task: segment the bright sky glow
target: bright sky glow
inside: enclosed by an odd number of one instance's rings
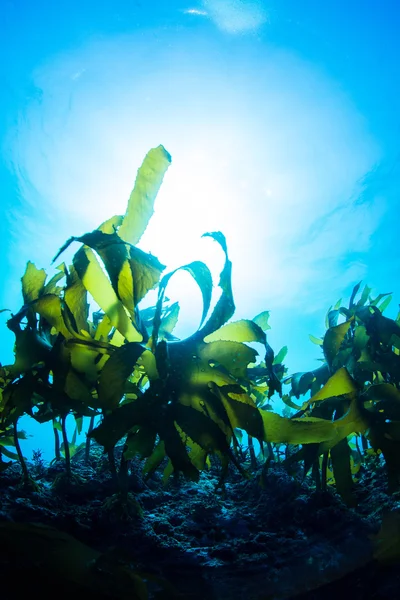
[[[323,73],[290,54],[265,47],[256,68],[248,64],[250,56],[241,56],[232,69],[222,48],[210,46],[203,38],[181,40],[186,52],[177,44],[165,51],[156,41],[153,46],[134,36],[92,42],[75,51],[52,58],[34,73],[37,97],[21,115],[16,129],[12,133],[13,160],[24,196],[36,210],[22,224],[19,216],[15,255],[33,257],[42,265],[71,234],[82,234],[115,213],[123,213],[136,171],[148,149],[162,143],[172,155],[172,162],[156,203],[156,211],[140,246],[154,254],[171,269],[197,258],[213,264],[216,275],[222,263],[217,248],[210,240],[201,240],[202,233],[219,229],[226,235],[234,270],[234,283],[238,310],[250,317],[266,308],[291,306],[296,298],[300,310],[312,310],[322,302],[328,303],[338,287],[363,277],[365,266],[362,262],[349,263],[343,271],[342,257],[353,250],[366,251],[385,205],[374,201],[367,209],[350,201],[359,180],[379,158],[379,147],[369,134],[366,124],[347,97]],[[174,285],[183,305],[192,307],[199,294],[184,275],[180,286]],[[40,236],[35,244],[32,239],[39,226]],[[361,222],[363,227],[353,228],[354,218]],[[210,52],[219,57],[210,64]]]

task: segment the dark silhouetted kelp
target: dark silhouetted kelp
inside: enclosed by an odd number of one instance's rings
[[[354,289],[347,308],[339,302],[328,310],[324,339],[309,337],[323,349],[323,363],[317,370],[289,375],[285,366],[286,346],[276,355],[267,340],[268,310],[254,318],[231,321],[235,311],[227,243],[222,232],[205,233],[219,245],[225,259],[219,282],[220,295],[211,312],[213,285],[208,265],[197,260],[163,276],[164,267],[156,257],[136,248],[152,214],[155,198],[172,159],[162,146],[150,150],[140,168],[124,216],[114,216],[92,232],[68,240],[53,260],[57,260],[71,243],[80,243],[70,265],[62,263],[49,281],[45,272],[29,261],[22,279],[23,307],[6,322],[15,336],[15,362],[1,368],[0,441],[0,483],[4,497],[0,540],[5,551],[1,574],[40,571],[39,581],[64,582],[71,593],[100,598],[282,598],[309,592],[378,561],[398,560],[398,527],[385,526],[376,534],[384,510],[395,520],[400,479],[400,321],[382,315],[392,296],[383,293],[374,299],[366,285],[357,301],[360,283]],[[181,269],[190,273],[200,289],[204,305],[198,330],[182,341],[173,334],[179,315],[179,303],[170,304],[165,295],[170,278]],[[21,452],[19,420],[25,414],[41,423],[52,421],[55,441],[55,461],[49,466],[30,465]],[[158,299],[154,307],[140,309],[140,301],[158,285]],[[85,416],[91,419],[86,443],[79,446],[75,442]],[[67,438],[66,419],[72,414],[77,424],[72,441]],[[283,416],[274,411],[272,403],[276,394],[286,405]],[[263,358],[257,362],[258,352],[249,344],[256,342],[263,346]],[[89,300],[93,299],[100,309],[90,312]],[[388,489],[384,480],[383,464],[386,468]]]

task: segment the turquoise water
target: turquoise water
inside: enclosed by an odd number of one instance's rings
[[[271,310],[269,341],[276,351],[285,344],[289,349],[286,363],[290,372],[314,368],[321,353],[307,335],[323,335],[325,313],[340,297],[348,298],[355,283],[362,280],[377,292],[394,292],[387,316],[395,316],[400,297],[398,239],[400,42],[397,34],[400,23],[400,9],[393,1],[332,3],[205,0],[196,2],[57,2],[4,1],[0,9],[1,83],[0,107],[1,275],[0,307],[16,311],[21,307],[20,279],[28,259],[51,272],[50,260],[69,236],[84,234],[115,213],[123,213],[140,164],[149,149],[163,143],[173,159],[156,202],[155,213],[140,243],[171,269],[195,259],[206,260],[217,278],[223,260],[211,242],[200,238],[205,231],[223,230],[233,264],[233,282],[238,318],[251,318],[263,310]],[[169,296],[181,302],[181,315],[176,332],[182,338],[198,327],[202,304],[195,285],[182,274],[171,286]],[[53,449],[44,427],[26,424],[33,437],[25,443],[26,453],[41,446],[49,457]],[[12,361],[12,336],[3,325],[10,313],[1,313],[2,335],[0,352],[2,365]]]

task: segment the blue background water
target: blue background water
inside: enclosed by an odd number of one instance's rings
[[[66,237],[93,229],[106,217],[123,212],[138,167],[148,149],[162,143],[174,159],[157,200],[156,212],[140,244],[171,268],[197,258],[207,261],[217,276],[222,260],[211,242],[199,238],[203,232],[220,229],[226,234],[232,260],[237,316],[250,318],[262,310],[271,309],[269,341],[277,351],[284,343],[290,347],[287,361],[290,371],[312,368],[320,351],[308,341],[308,334],[322,335],[326,309],[340,297],[348,297],[354,284],[361,279],[379,292],[393,291],[394,298],[387,314],[394,317],[400,297],[398,240],[399,190],[400,4],[387,0],[321,2],[213,0],[202,1],[58,2],[24,0],[0,3],[0,136],[2,141],[0,167],[1,213],[0,225],[1,275],[0,306],[17,310],[21,304],[20,277],[29,258],[45,268]],[[195,286],[183,275],[172,284],[169,295],[183,304],[177,335],[188,335],[198,324],[201,303]],[[25,424],[34,435],[25,445],[27,455],[40,446],[51,456],[51,439],[46,428]],[[12,360],[12,335],[2,327],[0,354],[3,365]]]

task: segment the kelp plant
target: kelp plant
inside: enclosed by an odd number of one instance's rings
[[[318,444],[308,444],[287,460],[286,465],[303,459],[306,472],[312,467],[318,485],[325,489],[327,482],[335,482],[337,490],[349,505],[355,505],[353,478],[369,455],[383,455],[388,475],[389,491],[399,491],[400,481],[400,313],[395,320],[385,317],[383,313],[390,303],[391,294],[380,294],[375,298],[371,298],[371,288],[365,286],[358,300],[356,298],[362,282],[353,288],[348,307],[341,306],[341,300],[328,310],[326,318],[326,332],[322,340],[310,335],[311,341],[321,346],[324,355],[322,366],[310,372],[295,373],[284,381],[292,386],[289,395],[282,397],[287,404],[298,411],[293,418],[315,417],[332,420],[343,416],[353,404],[358,413],[358,427],[353,430],[361,434],[352,441],[353,435],[349,435],[333,445],[329,440]],[[311,391],[311,398],[298,407],[291,398],[303,396]]]
[[[350,306],[345,325],[336,326],[332,319],[325,340],[327,362],[319,387],[323,386],[295,418],[284,417],[263,408],[264,401],[281,392],[284,365],[277,361],[267,341],[268,312],[262,313],[252,320],[230,321],[235,311],[231,282],[232,268],[224,235],[220,232],[204,233],[219,245],[226,259],[219,280],[220,295],[210,315],[213,285],[209,268],[202,261],[194,261],[161,277],[165,267],[153,256],[136,247],[152,215],[155,198],[171,161],[168,151],[160,146],[149,151],[140,169],[124,216],[114,216],[90,233],[69,239],[55,256],[55,261],[70,244],[78,242],[80,246],[69,265],[60,264],[56,275],[47,281],[47,274],[29,261],[22,279],[23,307],[6,323],[15,335],[15,362],[1,369],[0,442],[4,456],[13,455],[4,446],[15,445],[26,483],[30,479],[18,443],[18,420],[25,413],[40,422],[51,421],[60,427],[63,436],[67,476],[72,477],[65,423],[68,415],[73,414],[78,423],[83,416],[102,419],[87,435],[103,446],[121,486],[126,479],[127,461],[137,454],[144,459],[144,471],[148,476],[163,464],[165,480],[172,473],[182,472],[188,479],[197,480],[200,471],[210,465],[210,455],[217,455],[222,465],[222,479],[230,462],[246,475],[239,457],[237,433],[242,430],[261,444],[303,444],[303,454],[311,448],[314,457],[342,452],[349,435],[371,429],[372,410],[367,413],[360,404],[359,384],[348,353],[342,354],[342,345],[349,331],[355,333],[357,350],[375,361],[382,328],[378,309],[355,313]],[[203,308],[199,329],[186,339],[180,341],[172,333],[180,310],[177,304],[168,305],[165,294],[169,281],[178,270],[185,270],[194,278],[202,294]],[[157,306],[140,311],[139,304],[148,292],[158,286]],[[124,445],[118,476],[113,460],[113,449],[123,439]],[[257,352],[247,344],[253,342],[261,343],[266,351],[263,362],[256,366]],[[90,297],[100,308],[91,314],[89,308]],[[382,426],[375,430],[375,440],[383,440]],[[355,325],[360,320],[365,323],[364,331]],[[333,418],[328,406],[335,408],[337,418]]]

